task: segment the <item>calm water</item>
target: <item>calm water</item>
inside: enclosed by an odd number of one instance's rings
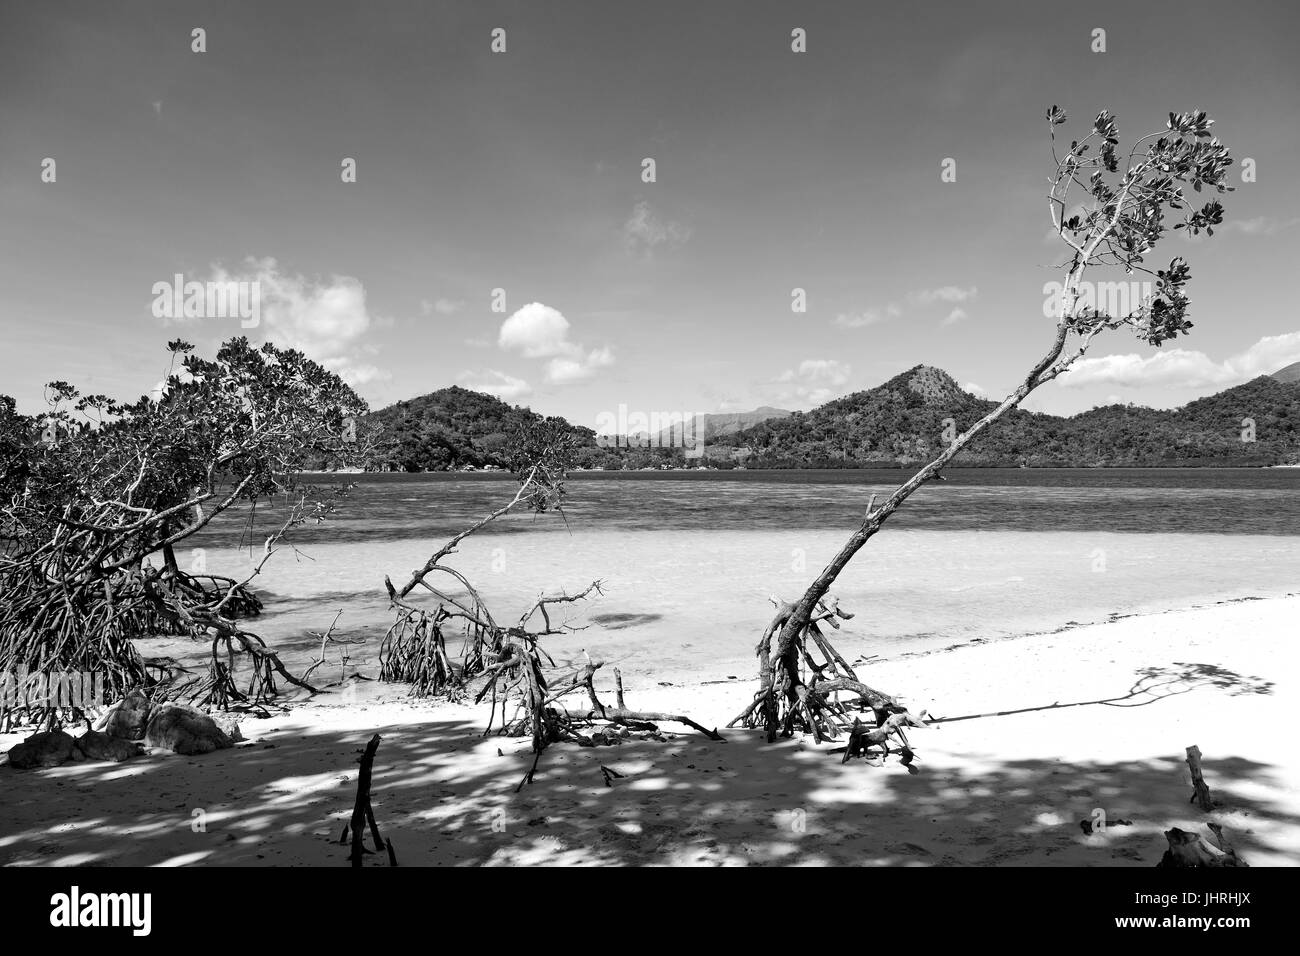
[[[1300,590],[1300,469],[1130,470],[969,470],[919,490],[841,576],[836,592],[855,617],[836,638],[845,653],[882,655],[1042,630],[1129,613]],[[749,676],[753,646],[770,615],[769,594],[793,599],[855,528],[871,492],[886,494],[908,475],[900,471],[798,472],[588,473],[572,480],[564,515],[508,516],[465,542],[450,562],[478,584],[500,620],[520,614],[542,591],[579,590],[596,577],[606,582],[604,596],[570,611],[571,622],[586,628],[550,641],[558,660],[588,651],[658,675]],[[399,583],[451,534],[510,499],[516,485],[501,476],[444,475],[362,475],[335,518],[294,532],[296,547],[276,553],[257,580],[268,608],[255,627],[297,670],[313,657],[322,631],[341,608],[340,632],[366,641],[353,658],[370,661],[391,617],[382,587],[385,574]],[[246,516],[232,516],[190,543],[203,550],[209,571],[238,575],[248,567]],[[256,518],[254,538],[274,527],[277,509],[262,506]]]
[[[1300,535],[1300,469],[1277,469],[952,469],[943,482],[932,482],[915,493],[890,520],[889,529],[1156,532]],[[494,527],[490,533],[601,529],[631,531],[708,530],[849,529],[857,522],[872,492],[885,496],[911,473],[894,470],[828,470],[822,471],[642,472],[579,473],[570,483],[563,516],[516,516]],[[295,541],[370,541],[412,536],[448,537],[508,501],[517,485],[506,475],[438,473],[329,476],[314,479],[323,490],[347,480],[357,482],[334,520],[298,530]],[[243,531],[245,514],[205,541],[231,543]],[[258,528],[273,528],[277,508],[260,506]]]

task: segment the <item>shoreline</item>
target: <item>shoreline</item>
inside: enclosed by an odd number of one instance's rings
[[[792,468],[782,467],[707,467],[703,466],[621,469],[575,468],[568,473],[571,479],[615,479],[652,478],[657,475],[688,475],[702,478],[738,474],[751,481],[761,476],[863,474],[898,475],[900,483],[928,462],[918,461],[905,464],[878,464],[849,467]],[[950,463],[944,470],[944,474],[1014,474],[1024,478],[1026,473],[1059,473],[1112,474],[1126,472],[1161,473],[1257,472],[1262,470],[1300,468],[1300,463],[1260,464],[1132,465],[1099,465],[1019,466]],[[414,471],[363,471],[359,470],[309,471],[301,473],[304,479],[334,478],[400,480],[459,480],[463,479],[518,480],[506,467]]]
[[[204,757],[147,756],[120,764],[76,764],[24,774],[0,766],[7,811],[0,823],[0,865],[345,865],[346,849],[334,843],[355,794],[357,752],[373,732],[383,736],[375,769],[374,805],[403,865],[840,864],[1153,866],[1164,849],[1163,830],[1217,820],[1252,866],[1300,864],[1300,762],[1289,739],[1297,719],[1297,650],[1284,642],[1300,609],[1300,595],[1274,598],[1245,598],[874,660],[859,672],[865,681],[944,721],[912,733],[920,772],[911,776],[899,765],[844,764],[808,739],[765,743],[760,732],[721,729],[747,703],[756,683],[750,674],[663,686],[661,674],[625,674],[629,707],[677,711],[724,733],[720,744],[664,723],[666,743],[635,739],[613,747],[552,746],[543,756],[536,783],[513,792],[532,759],[527,739],[483,737],[486,707],[411,700],[401,686],[357,681],[355,692],[332,689],[266,720],[241,721],[246,743]],[[1183,749],[1200,745],[1210,790],[1224,805],[1211,816],[1192,809]],[[1173,694],[1145,703],[1123,697],[1144,673]],[[1086,837],[1078,824],[1100,808],[1111,819],[1133,821]],[[612,674],[604,667],[596,680],[602,699],[612,697]],[[606,788],[599,770],[601,763],[625,775]],[[19,737],[0,738],[6,751]]]

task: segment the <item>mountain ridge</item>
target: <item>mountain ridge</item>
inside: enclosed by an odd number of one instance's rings
[[[1067,416],[1014,409],[961,453],[961,466],[1115,467],[1188,466],[1198,464],[1268,465],[1294,463],[1300,455],[1295,427],[1300,421],[1300,388],[1270,376],[1263,376],[1169,411],[1130,405],[1108,405]],[[933,458],[952,437],[995,408],[999,403],[968,394],[944,371],[919,364],[872,389],[845,396],[780,422],[762,423],[731,437],[751,450],[746,467],[891,467],[918,464]]]
[[[661,447],[616,447],[598,440],[594,430],[564,422],[580,441],[576,467],[602,469],[677,467],[817,468],[905,467],[931,460],[953,437],[999,404],[964,391],[944,369],[918,364],[877,386],[842,396],[803,413],[761,406],[748,413],[718,413],[712,433],[706,424],[704,457],[688,458],[659,435]],[[1260,466],[1297,463],[1300,454],[1300,362],[1169,411],[1116,403],[1065,416],[1014,409],[963,451],[950,467],[1184,467],[1202,465]],[[451,386],[372,412],[366,420],[383,426],[389,448],[380,468],[413,471],[506,467],[511,433],[546,416],[458,386]],[[752,423],[742,423],[745,416],[764,416]]]

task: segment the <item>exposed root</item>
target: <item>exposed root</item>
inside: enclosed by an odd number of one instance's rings
[[[504,718],[495,733],[507,736],[532,736],[533,764],[515,791],[533,781],[542,753],[553,743],[571,742],[585,747],[597,745],[607,739],[606,733],[588,731],[602,723],[648,734],[658,739],[660,722],[680,723],[715,741],[726,740],[716,729],[711,730],[684,715],[661,712],[633,710],[625,706],[621,675],[616,669],[616,706],[607,706],[601,702],[594,689],[594,676],[604,662],[588,660],[585,666],[555,682],[557,690],[547,685],[543,665],[544,654],[536,646],[536,641],[512,640],[509,653],[499,664],[475,698],[477,703],[491,693],[494,718],[499,704]],[[590,706],[583,710],[567,708],[560,703],[561,699],[573,693],[583,693]],[[515,717],[506,720],[504,714],[512,703],[516,708]],[[485,733],[493,732],[491,720]]]
[[[914,755],[903,728],[926,726],[924,715],[913,715],[893,697],[863,683],[851,665],[837,652],[819,625],[824,622],[837,629],[839,620],[853,617],[839,608],[837,600],[829,596],[816,604],[816,612],[805,625],[786,635],[797,605],[772,599],[778,610],[757,645],[760,687],[750,704],[727,725],[765,729],[769,742],[801,732],[810,734],[818,743],[850,736],[843,758],[864,757],[874,761],[897,751],[903,764],[913,771]],[[870,714],[870,723],[863,723],[862,714]]]

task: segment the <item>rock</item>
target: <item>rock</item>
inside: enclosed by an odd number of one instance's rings
[[[217,726],[235,743],[245,741],[246,738],[242,735],[239,724],[235,716],[228,714],[220,714],[212,717]]]
[[[141,754],[141,748],[138,743],[113,737],[106,733],[90,730],[75,741],[76,748],[87,760],[119,762]]]
[[[198,755],[233,746],[233,741],[216,723],[212,718],[195,708],[178,704],[165,704],[154,710],[148,723],[145,734],[145,744],[150,747],[169,750],[182,755]]]
[[[108,736],[124,740],[140,740],[144,738],[149,719],[151,706],[147,697],[138,690],[131,692],[117,705],[110,711],[108,719],[103,729]]]
[[[48,768],[58,766],[74,757],[75,745],[74,738],[60,730],[35,734],[11,748],[8,755],[10,765],[16,769]]]

